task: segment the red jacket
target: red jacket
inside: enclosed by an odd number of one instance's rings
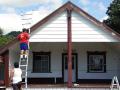
[[[20,43],[27,43],[28,45],[29,34],[27,32],[23,32],[17,36],[18,40],[20,40]]]

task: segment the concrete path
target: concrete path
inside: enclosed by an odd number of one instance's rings
[[[110,88],[28,88],[26,89],[21,89],[24,90],[110,90]],[[12,90],[12,88],[8,88],[5,90]],[[118,89],[113,89],[116,90]]]

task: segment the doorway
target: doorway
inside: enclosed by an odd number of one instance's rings
[[[73,53],[72,56],[72,82],[76,82],[77,76],[77,53]],[[65,52],[62,56],[63,60],[63,65],[62,66],[63,70],[63,74],[64,82],[67,82],[68,80],[68,67],[67,54]]]

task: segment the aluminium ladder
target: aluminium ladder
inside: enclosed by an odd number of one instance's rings
[[[22,79],[24,79],[23,83],[25,83],[25,87],[27,90],[27,79],[28,71],[27,73],[28,69],[28,65],[29,53],[29,47],[30,49],[29,44],[29,39],[28,42],[28,49],[27,56],[25,53],[24,55],[26,55],[26,59],[23,55],[21,58],[21,54],[20,57],[19,64],[19,68],[21,68],[22,72]],[[30,34],[30,30],[29,28],[29,32]],[[23,57],[24,57],[24,58],[23,59]]]
[[[120,90],[119,82],[117,76],[114,76],[111,83],[110,90],[116,90]],[[115,89],[115,88],[116,88],[117,89]]]
[[[28,72],[27,74],[28,64],[28,55],[25,56],[27,56],[26,59],[22,57],[21,56],[20,54],[19,68],[21,68],[22,72],[22,79],[24,79],[23,83],[25,83],[25,88],[27,88],[27,76]]]
[[[28,66],[29,52],[29,47],[30,49],[29,44],[29,39],[28,42],[28,52],[26,60],[21,57],[21,56],[20,54],[19,67],[21,68],[22,72],[22,78],[24,79],[23,83],[25,83],[25,87],[27,90],[27,82],[28,70]],[[23,22],[22,26],[24,27],[22,28],[26,28],[29,29],[29,32],[28,32],[30,35],[30,29],[31,21],[32,18],[31,17],[32,14],[25,14],[21,15],[22,17],[22,19],[21,20],[26,22]]]
[[[19,64],[19,68],[21,68],[22,72],[22,77],[24,80],[23,84],[24,83],[25,83],[25,87],[27,90],[27,79],[28,71],[27,73],[28,69],[28,65],[29,53],[29,47],[30,49],[29,44],[30,43],[28,39],[28,49],[27,56],[25,53],[24,55],[26,55],[26,59],[23,55],[21,58],[21,54],[20,57]],[[29,29],[29,35],[30,33],[30,27]],[[23,59],[23,57],[24,57],[24,58]]]

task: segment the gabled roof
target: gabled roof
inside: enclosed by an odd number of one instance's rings
[[[119,40],[120,40],[120,34],[114,31],[103,23],[99,21],[93,17],[83,10],[75,5],[69,1],[62,6],[53,12],[43,19],[34,25],[30,28],[31,32],[31,33],[41,26],[52,18],[56,15],[60,13],[61,13],[66,10],[70,10],[74,11],[78,13],[84,17],[88,20],[95,24],[96,26],[100,27],[109,32],[111,32],[111,36],[114,32],[115,35],[112,36],[116,38]],[[15,38],[15,39],[10,42],[2,48],[0,48],[0,54],[1,54],[7,50],[8,50],[9,47],[15,43],[19,41]]]

